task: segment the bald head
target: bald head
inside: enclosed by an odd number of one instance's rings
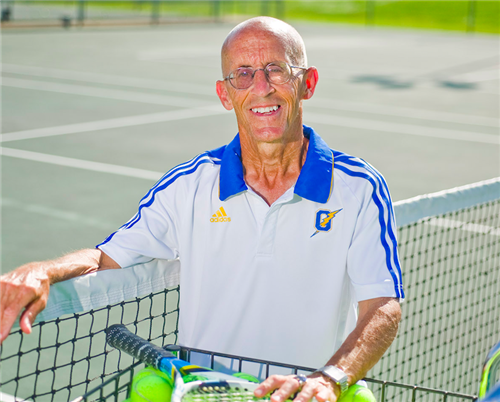
[[[231,54],[230,50],[237,42],[241,38],[247,35],[265,35],[269,38],[273,38],[279,41],[283,46],[288,57],[294,66],[307,67],[307,57],[304,43],[299,33],[290,25],[278,19],[270,17],[257,17],[245,21],[236,26],[228,35],[225,40],[222,47],[221,53],[222,71],[225,76],[228,72],[228,65],[230,60]]]

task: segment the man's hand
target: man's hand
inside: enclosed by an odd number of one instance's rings
[[[271,401],[276,402],[283,402],[294,395],[297,394],[293,400],[295,402],[307,402],[311,401],[313,397],[319,402],[333,402],[337,401],[340,391],[339,387],[324,377],[320,374],[312,374],[304,384],[294,375],[282,376],[284,375],[273,375],[266,379],[255,391],[255,396],[260,397],[266,395],[275,390],[271,397]]]
[[[49,294],[50,285],[55,283],[100,270],[121,268],[116,262],[99,249],[83,249],[54,260],[42,262],[36,262],[24,265],[0,277],[0,344],[6,339],[17,317],[21,314],[19,323],[22,331],[27,334],[31,333],[31,327],[36,317],[46,306]]]
[[[36,317],[45,307],[48,299],[50,284],[50,280],[44,269],[28,264],[4,275],[0,276],[0,344],[8,336],[15,321],[23,309],[19,322],[21,330],[25,333],[31,333],[31,327]]]
[[[352,385],[364,377],[370,368],[374,366],[389,346],[396,335],[401,315],[401,308],[397,299],[390,297],[382,297],[359,302],[359,316],[357,325],[336,353],[326,364],[340,366],[348,376],[348,382]],[[319,373],[313,373],[303,385],[295,375],[286,376],[274,375],[265,380],[254,392],[257,397],[264,396],[272,391],[277,390],[271,397],[272,402],[283,402],[289,397],[298,392],[293,402],[308,402],[313,397],[319,402],[336,402],[340,395],[340,387]]]

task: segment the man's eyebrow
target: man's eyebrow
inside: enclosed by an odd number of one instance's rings
[[[264,68],[265,67],[270,64],[274,63],[278,63],[281,61],[277,60],[272,60],[274,61],[271,61],[263,63]],[[241,65],[238,67],[236,68],[250,68],[254,69],[255,68],[251,65],[243,64],[245,65]]]

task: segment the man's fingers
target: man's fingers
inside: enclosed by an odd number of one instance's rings
[[[281,402],[285,401],[299,390],[301,384],[298,379],[294,376],[287,376],[286,379],[278,390],[271,395],[271,401],[276,402]]]
[[[332,392],[329,392],[331,391],[327,389],[323,389],[315,395],[317,402],[321,402],[334,401],[334,396]]]
[[[4,304],[1,302],[0,311],[0,344],[6,339],[9,334],[14,323],[18,315],[19,315],[20,309],[4,308]]]
[[[23,332],[30,335],[31,331],[32,325],[35,320],[36,316],[45,308],[46,304],[46,298],[42,296],[42,297],[29,304],[21,315],[19,323],[20,323],[20,327]]]
[[[29,303],[31,299],[35,295],[28,295],[25,293],[20,293],[17,286],[6,283],[2,283],[0,289],[1,293],[0,306],[0,312],[1,334],[0,343],[7,338],[16,319],[18,317],[25,305]]]
[[[0,343],[4,341],[8,336],[15,321],[23,309],[27,309],[22,314],[20,318],[20,326],[24,333],[31,333],[31,326],[37,314],[45,307],[48,297],[50,285],[48,278],[43,272],[40,273],[35,270],[24,268],[20,268],[0,277]]]
[[[256,389],[255,394],[258,397],[262,397],[276,390],[271,396],[271,401],[276,402],[283,402],[285,401],[299,391],[303,383],[303,382],[298,379],[296,375],[283,376],[281,375],[273,375],[267,379]]]
[[[301,392],[295,397],[294,402],[307,402],[311,401],[314,396],[317,402],[335,402],[337,399],[330,384],[324,380],[320,376],[315,378],[309,378],[302,388]]]
[[[273,375],[264,380],[260,385],[254,392],[255,396],[260,397],[262,397],[268,394],[272,391],[280,387],[285,382],[287,378],[286,376],[278,375]]]
[[[299,394],[295,397],[294,402],[309,402],[313,397],[316,393],[314,387],[306,383]]]

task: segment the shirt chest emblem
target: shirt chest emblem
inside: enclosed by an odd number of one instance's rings
[[[331,230],[332,225],[332,221],[334,218],[342,209],[339,209],[334,211],[326,210],[321,210],[317,211],[315,221],[315,225],[316,231],[309,237],[312,237],[321,232],[327,232]]]
[[[210,222],[214,223],[217,222],[230,222],[231,220],[232,219],[228,216],[227,215],[223,207],[221,206],[217,211],[215,214],[214,213],[210,219]]]

